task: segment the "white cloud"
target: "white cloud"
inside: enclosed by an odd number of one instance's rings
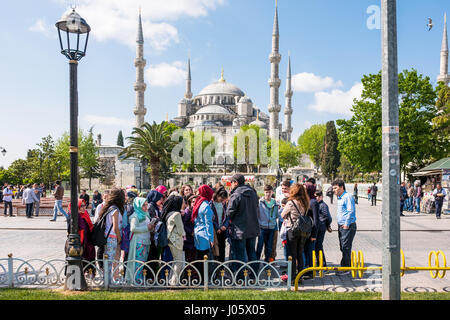
[[[158,87],[166,87],[180,85],[185,81],[186,77],[186,72],[185,65],[180,61],[176,61],[171,64],[166,63],[162,63],[157,65],[150,65],[146,70],[146,77],[149,81],[150,85]]]
[[[297,74],[292,77],[292,85],[294,91],[305,92],[316,92],[321,91],[332,88],[340,87],[344,86],[343,85],[342,81],[336,81],[330,77],[321,77],[311,73],[304,72]]]
[[[79,0],[76,10],[88,23],[92,29],[92,36],[100,41],[115,40],[131,47],[135,47],[138,17],[138,8],[142,7],[142,15],[145,40],[149,42],[153,49],[157,51],[163,51],[169,47],[172,43],[179,43],[179,37],[178,30],[173,24],[169,23],[184,17],[195,18],[208,16],[209,11],[214,10],[219,6],[224,4],[227,0],[166,0],[162,1],[122,0]],[[64,1],[65,4],[69,6],[74,1]],[[53,0],[59,4],[62,0]]]
[[[135,124],[133,120],[127,120],[125,119],[108,116],[86,115],[85,120],[89,123],[93,125],[105,127],[103,126],[107,126],[126,127],[133,127],[134,125]]]
[[[45,20],[46,19],[37,19],[35,23],[35,24],[29,27],[29,31],[40,33],[49,38],[56,38],[56,29],[55,27],[48,24]]]
[[[315,92],[315,102],[307,108],[321,112],[335,113],[339,114],[352,115],[351,108],[353,104],[353,99],[360,99],[363,89],[362,83],[357,83],[348,91],[344,91],[336,89],[329,92]]]

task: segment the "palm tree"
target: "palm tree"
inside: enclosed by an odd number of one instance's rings
[[[177,128],[176,126],[167,122],[162,122],[160,125],[153,121],[153,124],[146,123],[140,128],[134,128],[132,132],[133,137],[127,137],[129,144],[120,154],[120,156],[124,156],[126,160],[133,157],[141,160],[145,160],[150,164],[152,188],[156,187],[159,182],[161,165],[164,161],[170,161],[171,152],[175,143],[171,139],[172,132]]]

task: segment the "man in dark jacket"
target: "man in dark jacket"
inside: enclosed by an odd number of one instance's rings
[[[319,253],[322,250],[323,260],[323,264],[325,268],[327,265],[325,255],[323,249],[323,244],[326,231],[332,232],[331,226],[332,218],[329,209],[328,205],[323,201],[323,195],[322,191],[316,191],[315,195],[317,200],[319,204],[319,226],[316,243],[316,258],[319,263]]]
[[[231,179],[232,189],[227,209],[227,214],[230,220],[230,228],[231,250],[232,259],[245,262],[256,261],[256,250],[255,252],[256,239],[260,233],[258,221],[258,197],[256,191],[248,185],[246,185],[244,176],[240,174],[235,174]]]

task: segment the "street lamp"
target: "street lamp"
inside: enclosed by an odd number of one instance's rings
[[[78,196],[77,192],[78,188],[78,103],[77,76],[77,70],[78,62],[85,56],[90,32],[91,28],[81,16],[72,8],[72,12],[66,12],[56,24],[58,32],[61,49],[61,53],[69,60],[70,70],[70,172],[71,200],[70,233],[68,237],[67,269],[65,285],[65,289],[72,290],[86,290],[87,286],[82,266],[82,249],[79,235],[78,234]],[[63,35],[66,39],[63,42]]]

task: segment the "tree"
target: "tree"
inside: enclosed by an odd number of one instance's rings
[[[436,93],[431,84],[429,78],[418,75],[415,69],[411,71],[406,70],[399,74],[399,120],[400,146],[392,146],[400,151],[401,168],[405,172],[409,172],[413,166],[421,164],[423,160],[432,157],[437,153],[432,128],[432,120],[436,112],[435,102],[436,98]],[[355,99],[352,107],[353,117],[348,120],[337,120],[339,141],[339,151],[344,154],[351,164],[357,167],[363,172],[380,172],[382,168],[382,156],[381,151],[382,141],[382,120],[381,111],[382,99],[381,90],[382,86],[381,79],[381,71],[377,74],[365,75],[362,80],[363,88],[361,99]]]
[[[353,166],[344,155],[341,155],[340,162],[341,162],[339,167],[337,171],[337,176],[341,177],[344,181],[349,182],[353,181],[360,173],[360,172],[357,167]]]
[[[339,142],[335,125],[334,121],[330,121],[326,123],[326,132],[323,145],[321,162],[321,166],[322,172],[325,177],[329,178],[334,179],[340,164],[340,153],[338,147]]]
[[[450,154],[450,87],[441,82],[440,81],[436,89],[437,94],[436,109],[436,116],[432,119],[433,125],[433,129],[437,145],[437,149],[441,151],[441,153],[437,154],[436,161],[438,157],[439,158],[448,157]]]
[[[124,147],[124,139],[123,134],[121,129],[118,134],[117,141],[117,145],[123,147]]]
[[[92,179],[97,178],[103,177],[104,175],[101,171],[100,165],[98,157],[98,148],[95,143],[94,139],[93,128],[91,127],[86,136],[81,131],[80,151],[79,166],[81,169],[80,177],[89,179],[89,190],[91,190],[91,183]]]
[[[302,135],[298,139],[298,145],[300,153],[308,155],[317,168],[320,166],[320,162],[323,145],[325,135],[326,131],[326,124],[315,124],[308,129],[304,131]]]
[[[209,168],[213,163],[215,155],[216,143],[214,137],[210,132],[204,131],[199,131],[183,130],[182,134],[183,143],[187,143],[185,144],[188,149],[183,151],[188,151],[189,160],[181,162],[181,169],[186,172],[205,172],[209,171]],[[196,163],[198,159],[195,159],[195,152],[201,152],[202,159],[201,163]],[[200,144],[196,139],[201,141],[201,149],[196,150],[196,143]],[[211,158],[209,159],[205,158],[205,152],[210,150],[211,152],[206,155]],[[183,157],[179,153],[178,156]],[[179,165],[175,165],[176,168]]]
[[[299,148],[295,146],[291,143],[287,141],[281,140],[279,140],[279,158],[280,168],[288,169],[289,168],[294,167],[299,165],[300,153]]]
[[[254,172],[255,166],[259,169],[262,164],[266,165],[269,160],[270,162],[269,156],[271,153],[271,144],[270,139],[267,134],[267,130],[255,125],[244,125],[234,137],[233,143],[234,157],[235,164],[246,166],[246,172]],[[243,145],[237,144],[243,142]]]
[[[171,155],[171,151],[175,143],[171,139],[171,130],[173,127],[169,125],[169,123],[164,121],[160,125],[155,122],[151,125],[149,123],[145,123],[141,128],[134,128],[132,132],[132,136],[127,138],[129,145],[120,153],[120,157],[124,155],[125,159],[131,158],[135,158],[148,161],[153,188],[159,183],[161,166],[163,162],[169,163]],[[170,164],[168,167],[171,168]]]

